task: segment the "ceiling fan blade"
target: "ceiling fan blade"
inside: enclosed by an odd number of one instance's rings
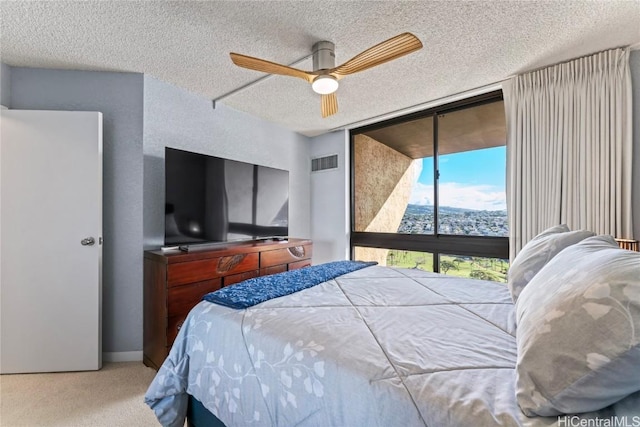
[[[257,71],[265,72],[265,73],[282,75],[296,77],[300,78],[310,83],[314,81],[312,80],[318,75],[306,72],[298,69],[253,57],[235,53],[229,53],[234,64],[241,67]]]
[[[321,96],[321,107],[322,117],[325,118],[334,114],[338,113],[338,107],[337,98],[335,92],[330,94]]]
[[[338,76],[343,76],[359,72],[384,63],[421,49],[423,46],[420,40],[414,35],[410,33],[403,33],[370,48],[357,55],[343,64],[329,71]]]

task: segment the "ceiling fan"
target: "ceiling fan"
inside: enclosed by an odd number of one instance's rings
[[[338,87],[338,81],[344,77],[376,66],[413,52],[422,48],[422,43],[416,36],[410,33],[403,33],[376,45],[362,52],[339,66],[335,67],[335,47],[332,42],[322,41],[315,43],[312,50],[313,54],[313,71],[305,71],[257,58],[235,53],[230,53],[231,59],[235,65],[245,68],[272,74],[276,74],[300,78],[312,84],[313,91],[321,95],[321,110],[323,119],[338,112],[337,100],[335,92]]]

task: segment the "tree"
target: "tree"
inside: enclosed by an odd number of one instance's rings
[[[451,269],[457,270],[459,269],[454,260],[454,262],[447,260],[441,260],[440,263],[440,270],[445,274]]]
[[[387,265],[391,266],[395,266],[395,255],[394,251],[389,251],[387,258]]]
[[[500,260],[500,272],[503,274],[507,274],[507,273],[509,266],[508,262],[504,261],[505,260]]]
[[[480,270],[472,270],[469,275],[469,277],[474,279],[485,280],[495,281],[498,279],[491,273],[486,271]]]

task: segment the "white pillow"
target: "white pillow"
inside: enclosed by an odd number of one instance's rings
[[[594,236],[595,233],[583,230],[572,231],[564,224],[549,228],[536,236],[524,246],[513,261],[509,269],[507,279],[507,284],[514,302],[516,302],[519,295],[529,282],[554,256],[567,247],[577,243],[588,237]]]
[[[516,304],[517,328],[516,398],[523,412],[528,416],[548,416],[595,411],[610,405],[640,389],[640,253],[620,249],[611,236],[596,236],[564,249],[539,271],[522,292]]]

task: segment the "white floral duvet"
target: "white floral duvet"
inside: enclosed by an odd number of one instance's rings
[[[228,426],[439,426],[467,426],[558,425],[558,417],[528,418],[520,411],[515,398],[515,372],[516,352],[514,308],[506,285],[493,282],[463,279],[415,270],[407,270],[373,266],[344,275],[314,287],[242,310],[201,302],[193,309],[179,334],[169,355],[148,390],[145,398],[163,426],[183,426],[189,393]],[[636,394],[598,413],[584,414],[579,418],[591,419],[630,416],[640,405],[640,394]]]

